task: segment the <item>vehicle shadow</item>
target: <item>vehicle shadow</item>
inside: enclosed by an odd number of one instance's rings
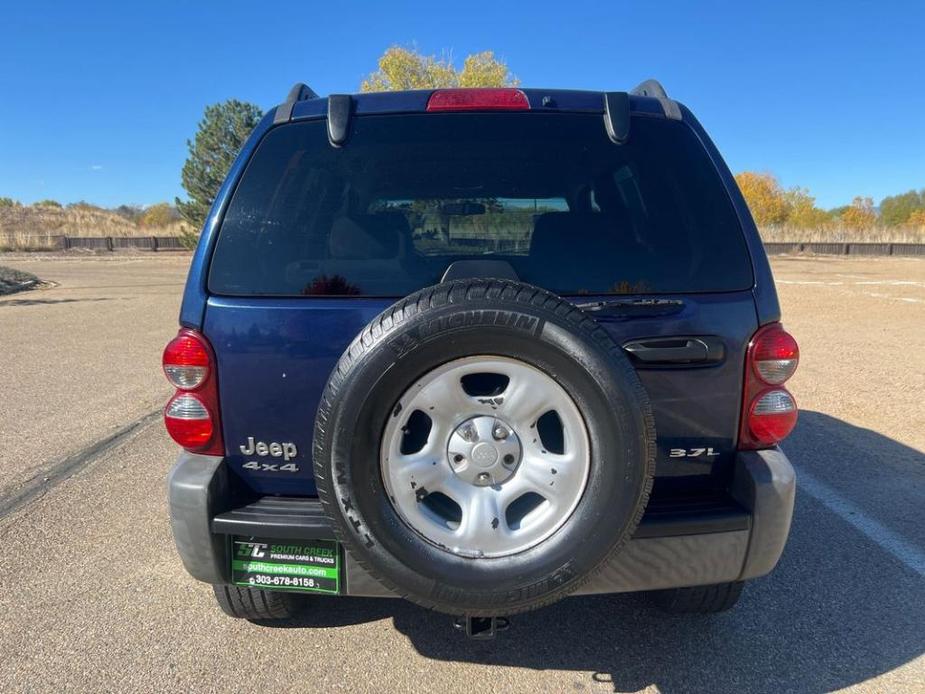
[[[588,671],[595,682],[608,684],[615,692],[634,691],[654,684],[662,692],[701,691],[824,691],[855,685],[907,663],[925,653],[925,579],[805,493],[799,493],[792,535],[780,564],[770,576],[750,584],[737,608],[715,616],[674,616],[659,612],[638,594],[571,598],[544,609],[512,618],[511,628],[490,642],[469,641],[451,628],[451,618],[415,607],[403,601],[350,598],[326,601],[323,609],[309,610],[289,627],[336,626],[390,618],[421,655],[433,659],[554,670]],[[819,437],[843,442],[838,455],[845,455],[847,445],[860,462],[872,451],[918,461],[925,468],[924,454],[876,433],[815,412],[803,412],[798,431],[785,448],[799,470],[801,455]]]

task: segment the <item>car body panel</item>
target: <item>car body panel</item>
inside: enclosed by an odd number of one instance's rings
[[[203,329],[217,355],[224,440],[230,469],[247,481],[255,492],[310,496],[315,493],[311,464],[311,442],[315,413],[324,384],[343,351],[366,324],[393,302],[389,299],[312,298],[276,298],[270,299],[210,297]],[[652,402],[658,436],[657,476],[683,479],[685,484],[724,485],[735,450],[742,385],[742,373],[747,343],[757,326],[751,291],[665,297],[683,302],[681,310],[670,316],[638,316],[627,320],[600,319],[602,325],[619,345],[634,339],[679,335],[720,336],[725,347],[724,361],[708,366],[638,368],[638,372]],[[249,440],[295,443],[298,453],[292,461],[299,471],[243,470],[243,464],[260,458],[240,452]]]
[[[274,108],[265,115],[244,146],[214,202],[191,264],[180,315],[180,325],[204,331],[217,356],[223,431],[230,471],[241,477],[254,492],[264,494],[315,495],[311,465],[311,442],[315,413],[324,384],[342,352],[361,329],[395,299],[306,297],[290,298],[210,296],[206,287],[209,265],[223,215],[253,151],[273,125]],[[754,286],[746,291],[661,297],[681,300],[683,309],[670,316],[637,316],[622,321],[600,317],[603,326],[619,344],[635,339],[677,335],[720,336],[726,350],[722,363],[705,366],[637,368],[652,401],[659,436],[657,474],[662,483],[727,485],[737,437],[745,352],[749,339],[759,325],[779,319],[780,312],[770,268],[755,226],[733,178],[706,132],[686,107],[680,106],[682,121],[695,132],[710,157],[735,207],[753,264]],[[525,89],[532,109],[603,113],[603,95],[599,92]],[[353,96],[353,115],[424,111],[431,90]],[[243,470],[244,463],[254,459],[240,451],[250,440],[294,443],[298,452],[291,462],[299,470]],[[630,96],[632,118],[665,118],[662,103],[655,98]],[[292,120],[326,117],[327,98],[295,103]],[[573,300],[592,301],[594,297],[582,296]]]

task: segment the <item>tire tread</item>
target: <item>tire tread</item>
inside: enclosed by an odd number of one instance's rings
[[[656,604],[662,609],[668,612],[686,614],[709,614],[723,612],[732,608],[738,601],[743,591],[744,582],[739,581],[700,586],[677,588],[658,591],[654,591],[650,594]]]
[[[212,585],[213,591],[219,606],[226,615],[235,618],[256,621],[271,621],[288,619],[294,615],[294,600],[292,595],[284,593],[260,590],[251,588],[231,585]]]
[[[509,602],[511,607],[502,613],[509,615],[540,608],[553,603],[574,592],[594,578],[624,547],[641,520],[647,505],[654,480],[656,445],[655,423],[648,395],[621,349],[604,329],[584,311],[571,302],[543,289],[508,280],[492,279],[463,279],[423,289],[397,302],[378,315],[357,335],[343,354],[330,377],[320,400],[313,440],[314,471],[319,499],[331,519],[340,512],[336,500],[330,497],[322,458],[333,406],[351,368],[377,342],[373,337],[374,330],[384,334],[394,331],[411,318],[427,309],[476,299],[500,299],[538,309],[567,322],[575,330],[585,334],[607,351],[620,357],[613,360],[615,366],[631,373],[633,377],[626,379],[634,388],[633,396],[644,405],[642,409],[646,443],[645,483],[625,535],[595,567],[562,588],[550,592],[542,599],[529,598],[529,586]],[[429,609],[452,612],[448,606],[412,595],[402,590],[356,552],[351,557],[368,573],[394,594]],[[346,536],[340,523],[331,522],[338,542],[349,548],[355,539]],[[496,609],[470,612],[474,616],[491,616],[503,612]]]

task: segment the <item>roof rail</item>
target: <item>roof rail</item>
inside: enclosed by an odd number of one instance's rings
[[[654,79],[649,79],[642,82],[629,92],[632,95],[650,97],[658,99],[662,106],[665,116],[670,119],[681,120],[682,116],[678,103],[670,98],[661,83]]]
[[[298,82],[290,90],[285,101],[277,107],[273,122],[275,124],[289,121],[295,104],[300,101],[319,98],[319,95],[304,83]]]

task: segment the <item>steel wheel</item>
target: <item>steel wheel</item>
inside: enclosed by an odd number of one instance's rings
[[[542,542],[562,526],[578,505],[589,477],[590,445],[583,417],[571,397],[550,375],[524,362],[510,358],[485,355],[453,360],[427,373],[402,394],[385,428],[380,456],[382,478],[392,504],[405,523],[431,543],[454,554],[475,557],[500,557],[522,552]]]

